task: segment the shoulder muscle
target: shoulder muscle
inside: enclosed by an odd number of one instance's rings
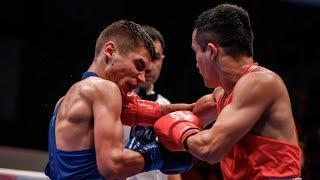
[[[106,106],[108,106],[113,109],[119,109],[121,106],[121,94],[119,89],[117,85],[114,83],[110,81],[98,78],[90,79],[88,79],[85,83],[81,84],[80,85],[80,93],[89,103],[93,105],[93,106],[98,104]]]
[[[246,105],[250,106],[251,105],[256,105],[258,104],[262,106],[266,106],[268,105],[274,100],[277,89],[277,81],[275,76],[268,73],[260,72],[254,72],[256,73],[252,73],[248,74],[240,79],[239,80],[234,89],[233,100],[234,104],[239,106]]]

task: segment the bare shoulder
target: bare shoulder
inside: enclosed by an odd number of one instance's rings
[[[57,101],[55,105],[55,110],[57,107],[59,103],[60,105],[60,103],[64,98],[64,96],[62,97]]]
[[[255,88],[260,88],[260,87],[268,89],[274,88],[279,82],[279,80],[282,81],[280,77],[275,73],[270,70],[267,69],[262,67],[259,67],[259,69],[250,73],[246,74],[240,78],[238,82],[236,84],[235,89],[244,88],[254,89]]]
[[[76,89],[78,89],[79,92],[85,99],[90,100],[101,99],[115,97],[121,97],[120,89],[119,88],[116,84],[111,81],[106,80],[99,78],[93,77],[95,78],[89,78],[85,80],[81,81],[74,85]]]
[[[259,67],[258,69],[250,73],[246,74],[239,79],[234,88],[234,96],[242,97],[241,98],[241,100],[250,99],[255,100],[266,100],[266,103],[271,101],[277,97],[279,92],[283,91],[283,87],[285,87],[285,86],[281,78],[275,73],[270,70],[267,69],[262,67]],[[246,97],[250,97],[251,98],[246,98]]]

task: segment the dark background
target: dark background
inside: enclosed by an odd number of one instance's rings
[[[80,79],[82,72],[86,71],[91,63],[94,53],[95,41],[99,34],[108,24],[120,19],[129,19],[141,24],[146,24],[156,27],[163,35],[166,41],[165,60],[162,74],[155,89],[173,102],[193,102],[203,95],[212,91],[204,86],[203,81],[195,66],[195,56],[191,49],[191,36],[193,22],[201,12],[225,1],[207,1],[203,0],[174,2],[175,1],[127,1],[123,0],[109,1],[49,0],[35,1],[12,0],[0,3],[0,75],[1,79],[0,96],[0,145],[47,150],[47,129],[50,116],[56,101],[64,94],[71,85]],[[255,38],[254,45],[254,58],[260,65],[265,66],[279,74],[284,79],[291,97],[293,110],[306,159],[303,174],[305,179],[319,179],[320,165],[320,147],[319,90],[320,26],[320,3],[306,0],[301,3],[297,0],[275,1],[263,1],[249,0],[247,1],[227,1],[241,6],[249,12]]]

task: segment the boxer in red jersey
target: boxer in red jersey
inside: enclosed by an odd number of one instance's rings
[[[281,77],[270,70],[257,65],[253,58],[253,35],[248,14],[243,8],[228,4],[223,4],[203,12],[196,21],[192,35],[192,47],[196,56],[197,67],[207,87],[215,88],[213,93],[203,97],[196,104],[192,113],[185,111],[174,112],[164,116],[155,122],[154,127],[161,143],[172,151],[189,151],[193,156],[210,163],[221,162],[221,168],[225,179],[242,179],[246,180],[257,179],[299,179],[301,172],[301,153],[294,120],[292,113],[290,100],[287,89]],[[217,120],[210,129],[202,130],[203,124],[213,120]]]

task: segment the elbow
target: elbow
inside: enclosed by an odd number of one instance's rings
[[[213,164],[219,162],[224,159],[227,155],[228,154],[227,151],[218,151],[220,152],[215,152],[214,156],[213,153],[210,153],[210,155],[207,155],[208,163]]]
[[[209,147],[203,147],[201,151],[200,153],[199,151],[199,155],[200,157],[198,158],[211,164],[218,162],[214,159],[216,159],[212,153],[212,152]]]
[[[205,146],[201,148],[201,152],[200,153],[201,159],[211,164],[217,163],[218,162],[224,159],[229,153],[232,146],[229,142],[228,144],[228,139],[221,136],[217,136],[215,139]]]
[[[121,165],[121,164],[116,163],[112,162],[100,162],[102,163],[97,163],[97,166],[100,173],[105,179],[120,179],[125,178],[121,176],[125,175],[122,173],[124,169]]]
[[[131,151],[114,151],[114,153],[110,153],[104,156],[97,156],[97,166],[100,173],[105,179],[124,179],[133,175],[140,173],[143,169],[144,161],[142,156],[137,152],[132,151],[132,153],[129,152]]]
[[[201,156],[200,158],[205,161],[211,164],[217,163],[218,162],[224,159],[227,155],[229,151],[228,151],[221,149],[215,148],[217,149],[213,149],[209,147],[204,147],[206,148],[202,148],[205,149],[201,152]]]

